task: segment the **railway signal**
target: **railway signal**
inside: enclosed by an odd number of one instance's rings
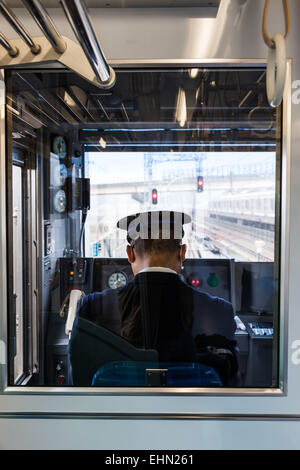
[[[202,176],[198,176],[197,179],[197,192],[202,192],[204,188],[204,183],[203,178]]]
[[[156,189],[152,189],[152,204],[157,204],[158,202],[158,198],[157,191]]]

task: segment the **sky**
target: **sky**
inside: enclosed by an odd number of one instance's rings
[[[91,180],[91,185],[98,184],[108,184],[120,182],[128,183],[144,180],[144,152],[102,152],[86,152],[86,163],[87,175]],[[229,167],[247,165],[260,165],[269,162],[275,162],[275,152],[199,152],[199,157],[204,157],[204,170],[208,171],[212,168],[220,165]],[[174,173],[186,169],[192,172],[194,167],[196,171],[196,163],[190,161],[186,161],[183,169],[184,156],[190,159],[192,153],[186,152],[177,153],[163,152],[159,152],[162,158],[168,157],[170,160],[160,165],[153,164],[153,176],[159,177],[159,167],[162,171],[168,168]],[[171,161],[175,157],[182,156],[183,161]],[[197,160],[197,154],[193,153],[193,154]]]

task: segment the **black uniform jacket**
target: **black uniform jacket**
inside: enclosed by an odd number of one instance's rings
[[[135,276],[134,280],[130,282],[124,287],[114,290],[110,289],[102,292],[96,292],[83,297],[79,305],[78,312],[79,316],[102,326],[122,336],[135,346],[158,350],[160,361],[193,361],[195,357],[195,338],[201,335],[220,335],[230,340],[234,340],[235,324],[232,306],[229,302],[200,291],[188,285],[177,274],[162,272],[143,272]]]

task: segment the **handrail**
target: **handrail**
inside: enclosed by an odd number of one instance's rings
[[[40,46],[36,43],[34,41],[26,30],[19,21],[17,17],[14,14],[6,5],[3,1],[4,0],[0,0],[0,11],[6,19],[15,30],[18,34],[20,36],[30,49],[33,54],[38,54],[41,50]]]
[[[109,88],[113,86],[115,82],[115,72],[108,64],[99,44],[86,7],[82,0],[59,0],[62,6],[69,22],[78,41],[85,53],[88,60],[102,87]]]
[[[269,0],[265,0],[264,12],[263,15],[262,32],[264,41],[268,47],[274,49],[275,45],[274,40],[269,37],[267,30],[267,17],[269,4]],[[284,38],[285,40],[288,36],[290,31],[290,16],[289,1],[287,0],[282,0],[284,12],[285,22],[285,32]]]
[[[39,0],[21,0],[24,4],[42,31],[44,36],[37,39],[38,45],[31,37],[15,15],[6,5],[4,0],[0,0],[0,12],[17,32],[21,39],[8,40],[4,35],[0,33],[0,45],[9,53],[0,59],[2,66],[11,66],[29,62],[40,62],[56,60],[62,63],[71,69],[76,70],[79,74],[102,88],[110,88],[114,85],[116,76],[114,70],[108,64],[99,44],[86,7],[82,0],[60,0],[63,9],[78,41],[77,43],[59,34],[52,20]],[[30,48],[35,57],[28,55],[26,46]],[[22,45],[23,40],[27,46]]]
[[[42,5],[39,0],[22,0],[25,6],[31,14],[34,19],[54,49],[58,53],[63,53],[66,49],[66,44],[58,32],[52,20],[45,9]]]
[[[7,38],[1,33],[0,34],[0,45],[4,47],[7,51],[11,57],[16,57],[19,53],[19,52],[18,48],[12,45],[11,44]]]

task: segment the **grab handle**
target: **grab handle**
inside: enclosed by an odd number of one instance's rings
[[[286,64],[287,60],[286,55],[286,47],[285,42],[290,30],[290,17],[289,0],[282,0],[285,20],[285,33],[284,37],[281,33],[277,33],[271,38],[268,36],[266,23],[269,3],[269,0],[265,0],[265,4],[263,16],[262,31],[263,38],[269,49],[268,56],[268,60],[266,78],[267,96],[270,106],[275,107],[281,103],[283,96],[286,77]]]
[[[269,48],[268,57],[267,72],[266,77],[267,95],[270,106],[275,107],[281,103],[283,95],[285,85],[286,75],[286,54],[285,39],[281,33],[276,33],[273,38],[275,49]]]

